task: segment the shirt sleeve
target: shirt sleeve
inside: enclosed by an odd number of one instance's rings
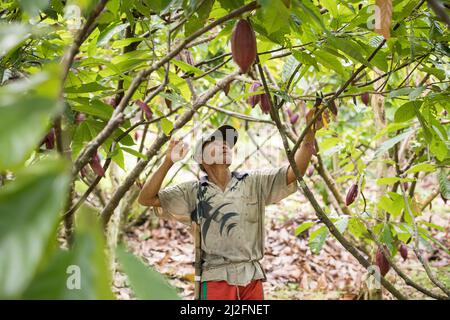
[[[186,216],[190,217],[191,212],[195,209],[196,203],[196,183],[192,181],[173,186],[165,188],[160,190],[158,194],[162,209],[168,212],[173,215],[180,216]]]
[[[264,200],[266,205],[279,202],[280,201],[293,193],[298,190],[297,182],[295,181],[288,185],[286,179],[287,181],[287,171],[290,165],[286,165],[278,168],[259,170],[255,172],[257,176],[258,189],[259,189]]]

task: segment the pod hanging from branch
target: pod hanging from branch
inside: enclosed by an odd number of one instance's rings
[[[236,22],[232,35],[231,42],[231,49],[232,57],[235,62],[240,68],[241,73],[247,73],[250,69],[252,65],[256,58],[257,50],[255,33],[251,25],[247,20],[242,19]]]

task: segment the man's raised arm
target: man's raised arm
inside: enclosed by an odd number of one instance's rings
[[[305,174],[315,148],[315,132],[324,126],[323,125],[320,115],[317,119],[316,124],[309,129],[303,140],[301,146],[297,150],[294,156],[294,160],[299,170],[302,177]],[[287,184],[290,184],[296,180],[296,178],[293,168],[289,167],[287,172],[286,177]],[[306,116],[306,122],[309,123],[313,117],[315,109],[311,109]],[[324,116],[328,117],[328,113],[326,111]]]
[[[161,205],[158,195],[163,181],[168,172],[175,162],[181,160],[187,153],[187,147],[184,143],[179,141],[180,140],[171,139],[163,162],[158,168],[155,173],[151,176],[145,184],[140,192],[138,199],[139,204],[146,206],[160,207]]]

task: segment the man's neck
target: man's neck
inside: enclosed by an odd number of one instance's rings
[[[224,191],[226,187],[231,179],[231,173],[227,165],[215,165],[207,168],[207,170],[208,180],[212,182],[218,186]]]

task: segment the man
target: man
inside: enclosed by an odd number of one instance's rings
[[[194,150],[194,158],[206,174],[198,181],[190,181],[160,190],[164,178],[175,162],[181,160],[187,153],[187,146],[176,140],[171,140],[164,161],[146,183],[141,191],[138,201],[141,205],[159,207],[172,214],[187,217],[200,223],[202,256],[201,293],[202,299],[211,300],[215,299],[228,300],[245,299],[261,301],[264,297],[262,283],[266,277],[259,261],[264,257],[264,209],[266,205],[278,202],[297,190],[296,178],[293,169],[288,165],[273,169],[259,170],[248,172],[231,172],[229,168],[232,162],[232,150],[238,139],[237,131],[233,127],[225,125],[203,138]],[[305,173],[313,152],[315,131],[322,127],[322,121],[316,121],[313,129],[309,130],[302,144],[295,154],[295,162],[301,174]],[[308,123],[313,115],[312,109],[306,116]]]

